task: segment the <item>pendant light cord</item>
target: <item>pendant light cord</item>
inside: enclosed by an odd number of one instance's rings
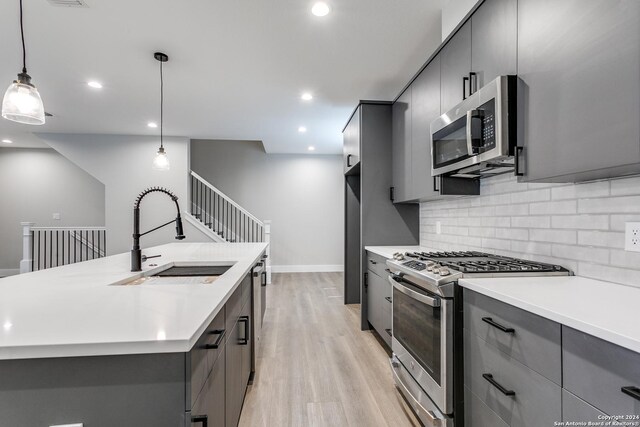
[[[22,68],[23,73],[27,73],[26,62],[26,52],[25,41],[23,23],[23,0],[20,0],[20,21],[21,39],[22,43],[23,59],[23,70]]]
[[[161,94],[161,102],[160,106],[161,114],[160,125],[161,147],[159,148],[163,149],[163,101],[164,97],[163,90],[163,63],[161,60],[160,65],[160,72]]]

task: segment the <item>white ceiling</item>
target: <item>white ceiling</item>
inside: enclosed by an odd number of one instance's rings
[[[55,8],[46,0],[27,0],[24,5],[28,71],[43,97],[45,109],[55,115],[42,127],[31,127],[0,120],[0,138],[11,137],[18,147],[25,132],[94,133],[144,135],[157,133],[158,129],[147,129],[146,122],[159,120],[159,69],[152,52],[159,50],[169,54],[170,60],[165,66],[165,134],[204,139],[239,139],[262,140],[268,152],[287,153],[306,152],[309,145],[317,146],[315,153],[340,153],[342,144],[341,129],[359,99],[392,100],[439,43],[441,35],[441,0],[329,0],[333,12],[322,19],[309,13],[313,0],[87,0],[88,8]],[[0,92],[4,91],[21,68],[18,17],[18,0],[3,0],[0,4]],[[89,79],[99,80],[105,87],[98,91],[85,86]],[[303,91],[312,91],[314,98],[310,103],[299,100]],[[298,126],[308,127],[305,134],[298,133]]]

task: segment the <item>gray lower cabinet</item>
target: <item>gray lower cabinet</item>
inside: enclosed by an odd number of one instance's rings
[[[251,368],[250,331],[243,326],[242,316],[247,314],[238,305],[251,308],[251,277],[247,276],[205,330],[192,349],[186,353],[169,353],[14,360],[0,360],[0,426],[36,427],[80,423],[93,427],[136,427],[143,426],[166,427],[208,427],[237,426]]]
[[[471,69],[475,74],[473,85],[478,89],[501,75],[512,75],[517,73],[517,22],[518,0],[486,0],[474,13],[471,18]]]
[[[485,405],[494,412],[509,426],[527,427],[536,426],[551,426],[561,419],[561,387],[502,352],[479,337],[465,330],[464,345],[464,384],[475,394],[481,397]],[[481,427],[493,427],[491,424]]]
[[[454,107],[464,99],[469,93],[469,84],[468,80],[471,69],[471,50],[472,46],[471,39],[471,21],[467,21],[456,33],[442,49],[439,54],[441,67],[441,112],[445,113]]]
[[[465,427],[508,427],[508,425],[477,396],[467,387],[465,387],[464,393]]]
[[[391,325],[392,321],[391,314],[391,286],[387,279],[386,264],[386,259],[378,255],[368,252],[368,264],[369,268],[367,272],[367,317],[369,322],[387,345],[391,347]]]
[[[411,179],[412,177],[412,87],[410,86],[400,96],[392,106],[392,168],[393,202],[405,202],[411,199],[412,185]]]
[[[209,376],[191,411],[191,424],[195,426],[218,427],[224,427],[226,422],[225,417],[225,398],[226,388],[225,384],[226,358],[223,356],[217,359]],[[224,356],[225,347],[221,347],[221,352]]]
[[[562,182],[592,180],[640,172],[640,57],[640,2],[632,0],[518,0],[518,74],[525,84],[524,103],[524,133],[525,181],[539,181]]]
[[[563,386],[570,392],[604,413],[611,415],[640,415],[640,354],[573,329],[563,326]]]
[[[577,422],[586,423],[590,422],[595,423],[602,422],[605,414],[583,400],[564,389],[563,388],[562,401],[562,422]]]

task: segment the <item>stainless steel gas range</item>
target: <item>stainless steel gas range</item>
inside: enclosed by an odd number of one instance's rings
[[[393,259],[387,261],[390,282],[393,287],[392,310],[392,356],[391,365],[397,387],[411,405],[423,424],[427,426],[463,427],[462,304],[462,292],[456,281],[463,277],[490,277],[572,275],[570,271],[560,266],[477,252],[461,252],[395,253]]]

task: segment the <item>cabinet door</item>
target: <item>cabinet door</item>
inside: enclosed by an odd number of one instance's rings
[[[348,123],[343,133],[343,154],[344,170],[345,174],[350,173],[354,167],[358,165],[360,161],[360,117],[361,107],[359,106]]]
[[[214,365],[210,375],[205,383],[201,393],[196,401],[191,413],[191,424],[194,426],[203,426],[205,418],[207,427],[225,427],[225,370],[226,366],[225,361],[225,357],[219,357]],[[224,354],[224,348],[221,353]]]
[[[441,65],[441,112],[445,113],[461,102],[468,93],[468,83],[464,84],[463,78],[468,78],[471,71],[471,22],[467,21],[458,31],[441,51],[440,55]]]
[[[238,323],[240,338],[240,343],[242,350],[242,367],[241,386],[243,399],[244,401],[244,393],[248,384],[251,372],[251,363],[253,342],[251,339],[251,333],[250,328],[252,317],[250,301],[243,309],[242,314]]]
[[[382,297],[380,283],[380,278],[374,273],[368,270],[367,304],[368,302],[367,313],[369,322],[379,333],[381,313],[381,307],[380,300]]]
[[[225,390],[225,423],[226,427],[237,427],[241,411],[244,393],[244,388],[241,387],[242,377],[242,353],[243,347],[240,343],[239,328],[237,322],[231,332],[226,345],[226,367]]]
[[[472,45],[471,70],[476,73],[476,84],[478,89],[501,75],[517,74],[517,0],[486,0],[476,11],[471,18],[471,37]]]
[[[411,181],[411,86],[396,100],[392,107],[392,179],[394,190],[394,202],[402,202],[410,199]]]
[[[435,190],[434,180],[431,174],[431,148],[430,125],[433,120],[440,116],[440,58],[438,55],[420,74],[411,85],[411,162],[412,184],[411,199],[427,200],[438,198],[441,194]]]
[[[640,2],[631,0],[518,0],[518,73],[526,85],[524,100],[525,180],[566,181],[576,181],[613,176],[611,168],[640,163]]]

